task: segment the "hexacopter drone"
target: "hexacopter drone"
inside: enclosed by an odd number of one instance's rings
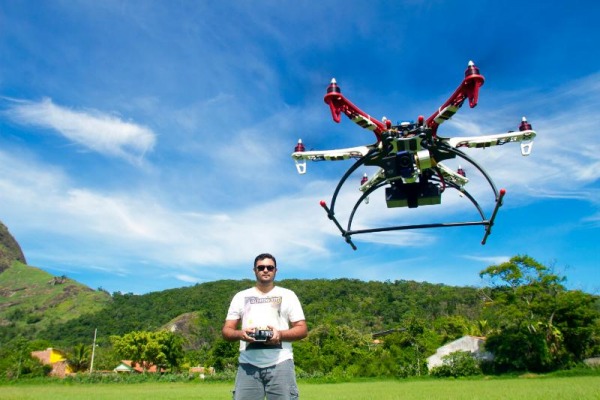
[[[517,142],[521,143],[521,153],[524,157],[530,154],[536,133],[524,116],[517,131],[482,136],[446,138],[437,135],[438,126],[453,116],[468,98],[470,108],[477,106],[479,90],[485,79],[471,60],[466,70],[464,80],[446,102],[427,119],[420,115],[416,122],[401,122],[395,125],[385,117],[380,121],[363,112],[345,97],[334,79],[329,84],[324,100],[329,105],[333,120],[339,124],[342,113],[361,127],[373,131],[376,137],[374,144],[349,148],[308,152],[300,139],[291,157],[295,160],[298,173],[306,174],[306,161],[332,161],[357,159],[340,180],[333,194],[329,208],[324,200],[320,202],[329,217],[335,224],[348,244],[355,250],[351,237],[357,234],[413,229],[481,225],[486,229],[481,243],[485,244],[506,191],[498,191],[490,176],[477,162],[465,154],[460,148],[483,148]],[[420,206],[441,204],[441,194],[448,188],[456,189],[472,202],[481,217],[480,221],[472,221],[394,226],[356,230],[352,229],[353,218],[360,204],[367,203],[371,193],[384,186],[387,208],[402,207],[415,208]],[[444,160],[456,158],[457,156],[474,166],[485,177],[495,195],[495,206],[488,219],[476,200],[463,188],[469,181],[461,167],[456,172],[443,164]],[[380,167],[378,171],[370,178],[364,175],[359,189],[362,193],[349,216],[347,227],[343,228],[335,216],[334,210],[337,197],[341,188],[351,174],[363,165]]]

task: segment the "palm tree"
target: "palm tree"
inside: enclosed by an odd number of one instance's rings
[[[90,352],[90,348],[84,344],[77,344],[73,349],[67,361],[70,366],[74,372],[86,371],[89,365]]]

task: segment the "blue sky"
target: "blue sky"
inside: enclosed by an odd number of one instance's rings
[[[596,244],[600,229],[600,64],[598,54],[600,3],[593,1],[520,2],[514,1],[199,1],[69,1],[5,1],[0,3],[0,218],[20,243],[29,264],[107,291],[144,293],[221,279],[251,278],[252,261],[257,253],[270,252],[278,257],[279,278],[354,278],[364,280],[412,280],[453,285],[485,286],[478,271],[518,254],[528,254],[568,278],[567,287],[600,293],[600,252]],[[476,109],[463,108],[437,132],[442,136],[470,136],[514,130],[525,115],[538,133],[530,157],[521,157],[518,145],[469,151],[508,193],[487,245],[481,246],[482,226],[354,236],[357,252],[346,244],[318,204],[321,199],[329,201],[336,183],[352,162],[308,164],[308,174],[298,176],[290,155],[299,137],[309,149],[330,149],[371,144],[375,136],[346,119],[334,124],[322,95],[333,76],[346,96],[367,113],[396,121],[428,116],[458,87],[468,60],[473,60],[486,78]],[[441,205],[414,209],[386,209],[381,190],[359,209],[355,227],[474,219],[473,209],[453,191],[446,192]],[[488,211],[493,205],[489,190],[466,165],[470,182],[468,188]],[[354,186],[342,192],[336,211],[341,220],[357,198],[361,170]]]

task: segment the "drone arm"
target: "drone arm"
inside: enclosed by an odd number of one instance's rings
[[[469,104],[472,109],[477,105],[479,90],[484,82],[484,77],[479,74],[479,70],[471,60],[465,72],[465,77],[462,82],[448,100],[426,120],[426,124],[433,129],[435,135],[437,127],[445,121],[451,118],[458,110],[462,105],[466,99],[469,99]]]
[[[336,106],[333,100],[328,103],[332,116],[332,120],[333,118],[334,122],[339,123],[341,122],[341,118],[342,106]]]
[[[294,151],[291,155],[295,162],[296,167],[299,174],[306,174],[306,161],[337,161],[346,160],[352,158],[361,158],[368,154],[374,147],[374,145],[369,146],[360,146],[349,148],[331,150],[315,151]]]
[[[358,158],[363,157],[369,153],[373,146],[357,146],[357,147],[329,150],[305,151],[301,151],[293,152],[291,155],[294,160],[301,160],[301,159],[313,161],[337,161],[346,160],[352,158]]]
[[[507,143],[512,143],[521,142],[521,152],[524,157],[530,154],[536,133],[534,130],[529,129],[517,132],[508,132],[504,133],[473,137],[459,137],[444,139],[451,147],[456,148],[466,147],[469,148],[484,148],[494,146],[503,145]]]
[[[363,128],[373,131],[377,139],[377,143],[381,141],[381,134],[387,130],[387,126],[382,122],[370,116],[356,106],[351,102],[342,94],[340,89],[333,78],[327,89],[327,93],[324,97],[324,102],[329,105],[333,120],[338,124],[341,120],[341,114],[343,113],[351,120]]]
[[[493,181],[486,171],[474,160],[468,156],[463,152],[455,148],[450,147],[446,147],[447,150],[453,153],[462,158],[468,162],[476,168],[477,168],[487,181],[491,188],[494,193],[495,197],[498,198],[499,194],[497,189]]]
[[[459,174],[452,170],[441,162],[437,164],[437,167],[444,179],[445,180],[454,183],[460,187],[462,187],[469,182],[468,178]]]
[[[360,186],[359,190],[363,192],[371,191],[369,190],[374,187],[386,179],[385,176],[385,172],[381,167],[372,177],[363,184]]]

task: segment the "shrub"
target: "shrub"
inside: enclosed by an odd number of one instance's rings
[[[470,352],[462,351],[457,351],[443,357],[442,360],[443,364],[441,366],[435,367],[431,370],[430,375],[437,377],[461,377],[477,375],[481,375],[481,369],[478,361]]]

